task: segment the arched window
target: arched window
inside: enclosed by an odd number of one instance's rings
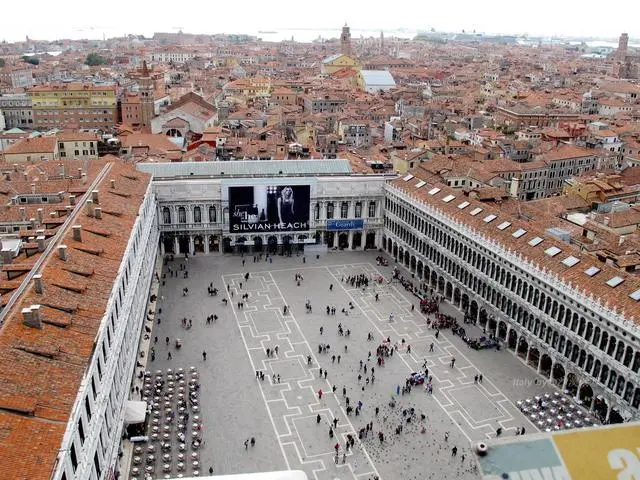
[[[355,207],[354,217],[357,218],[361,218],[362,216],[362,203],[360,202],[356,202]]]
[[[181,223],[186,223],[186,211],[184,207],[179,207],[178,210],[178,222]]]
[[[314,209],[314,220],[319,220],[320,214],[320,207],[319,203],[316,203]]]
[[[201,223],[201,207],[199,206],[195,206],[194,209],[193,213],[194,217],[194,223]]]
[[[348,202],[342,202],[341,205],[341,218],[345,219],[348,218],[348,210],[349,206]]]
[[[164,207],[163,210],[163,223],[166,224],[171,224],[171,213],[169,208],[168,207]]]
[[[210,206],[208,212],[209,218],[209,222],[212,223],[216,223],[217,221],[217,214],[215,206]]]
[[[327,219],[333,219],[334,217],[334,206],[333,202],[329,202],[328,204],[327,202]]]

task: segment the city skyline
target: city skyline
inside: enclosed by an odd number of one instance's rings
[[[290,2],[274,0],[266,10],[263,5],[251,0],[245,3],[249,15],[238,15],[233,4],[217,4],[209,10],[209,4],[200,1],[192,2],[192,11],[201,10],[205,15],[181,16],[178,20],[171,13],[171,4],[162,0],[156,8],[150,10],[141,5],[115,0],[109,4],[115,14],[102,16],[94,21],[87,15],[85,6],[77,0],[67,0],[62,10],[58,4],[36,0],[30,4],[33,9],[28,24],[24,22],[7,23],[3,26],[2,39],[11,42],[24,40],[26,36],[38,40],[75,39],[101,39],[132,34],[149,36],[158,31],[180,31],[205,34],[226,33],[255,33],[266,30],[325,30],[333,33],[346,22],[354,31],[392,31],[405,30],[409,32],[433,30],[444,32],[469,32],[540,36],[617,38],[620,32],[627,32],[632,39],[640,36],[634,21],[640,14],[640,6],[617,0],[608,3],[608,12],[626,12],[614,21],[603,22],[602,17],[594,14],[591,1],[578,10],[570,2],[560,3],[543,0],[537,3],[536,8],[522,14],[501,1],[488,2],[489,7],[480,10],[469,0],[459,0],[453,16],[451,6],[440,4],[427,6],[419,2],[404,2],[403,8],[386,11],[376,9],[364,10],[358,2],[344,4],[331,0],[323,2],[321,10],[297,14]],[[21,5],[13,4],[2,7],[7,19],[21,13]]]

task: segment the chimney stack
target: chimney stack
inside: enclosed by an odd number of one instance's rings
[[[75,225],[72,227],[73,233],[73,239],[78,242],[82,242],[82,229],[81,225]]]
[[[85,183],[86,185],[87,180],[87,176],[86,173],[82,173],[81,176],[83,186]]]
[[[115,190],[116,188],[116,184],[114,179],[111,179],[110,181],[111,189]]]
[[[96,219],[101,219],[102,217],[102,210],[100,207],[96,207],[94,211],[94,215]]]
[[[67,261],[68,258],[67,247],[66,245],[61,245],[59,246],[58,247],[58,254],[60,259],[64,261]]]
[[[19,168],[18,170],[18,164],[16,163],[14,163],[13,166],[14,171],[17,172],[18,172]]]
[[[30,308],[23,308],[21,311],[23,318],[23,324],[27,326],[33,327],[33,317],[32,312]]]
[[[26,221],[26,208],[24,207],[20,207],[19,209],[20,213],[20,217],[22,221]]]
[[[92,199],[94,203],[95,204],[99,204],[99,190],[93,190],[92,193]]]
[[[40,305],[32,305],[28,308],[23,308],[21,312],[23,316],[23,324],[30,327],[42,329],[42,322],[40,316]]]
[[[43,294],[42,276],[41,274],[37,274],[33,276],[34,288],[35,292],[39,294]]]
[[[28,181],[28,176],[27,172],[23,172],[23,177],[24,181]]]
[[[31,184],[31,193],[34,194],[36,193],[36,184]],[[25,173],[25,180],[27,180],[26,175]]]
[[[41,235],[40,235],[36,237],[36,241],[38,246],[38,250],[39,252],[43,252],[45,249],[45,240],[46,240],[45,236]]]
[[[93,217],[94,215],[94,202],[90,199],[86,201],[86,206],[87,214],[89,217]]]
[[[13,259],[13,251],[9,249],[3,248],[0,252],[2,259],[4,265],[8,265],[12,263]]]
[[[82,168],[78,168],[77,170],[78,174],[78,178],[82,178]]]
[[[55,218],[57,217],[57,213],[56,211],[52,211],[51,213],[50,211],[50,216],[51,218]]]
[[[37,211],[37,220],[40,225],[42,225],[44,218],[43,214],[43,210],[42,208],[38,208]]]
[[[74,206],[75,204],[76,206],[76,196],[74,195],[70,195],[69,198],[70,205]]]
[[[68,205],[65,207],[67,216],[70,216],[74,209],[74,207],[70,205]]]

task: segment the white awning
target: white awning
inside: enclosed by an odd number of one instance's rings
[[[125,425],[142,423],[145,421],[146,415],[147,404],[143,401],[133,401],[129,400],[131,401],[127,401],[125,408],[125,417],[124,421]]]

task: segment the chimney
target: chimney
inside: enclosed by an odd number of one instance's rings
[[[81,225],[75,225],[72,227],[73,233],[73,239],[78,242],[82,242],[82,229]]]
[[[21,311],[23,318],[23,324],[27,326],[33,327],[34,326],[33,321],[33,317],[32,312],[30,308],[23,308]]]
[[[32,320],[34,323],[36,328],[42,328],[42,324],[40,314],[40,310],[41,306],[37,304],[35,304],[30,306]]]
[[[26,221],[26,211],[25,207],[20,207],[19,212],[20,210],[20,217],[22,221]]]
[[[94,211],[94,215],[96,219],[101,219],[102,217],[102,210],[100,207],[96,207]]]
[[[60,259],[64,261],[67,261],[68,258],[67,247],[66,245],[61,245],[59,246],[58,247],[58,254]]]
[[[87,180],[87,176],[86,173],[82,173],[81,176],[83,186],[85,183],[86,185]]]
[[[115,180],[113,179],[110,180],[111,189],[115,190],[116,188]]]
[[[92,199],[94,203],[95,204],[99,204],[99,190],[93,190],[92,193]]]
[[[27,172],[23,172],[23,177],[24,181],[28,181],[28,176]]]
[[[78,176],[77,174],[78,178],[82,178],[82,168],[78,168],[77,170],[78,174]]]
[[[59,166],[60,170],[60,174],[64,180],[65,174],[65,167],[63,163],[60,163]]]
[[[36,241],[38,246],[38,250],[39,252],[43,252],[45,249],[45,241],[46,237],[42,235],[40,235],[36,237]]]
[[[70,195],[69,198],[70,205],[76,205],[76,196],[74,195]]]
[[[36,184],[31,184],[31,193],[34,194],[36,193]],[[25,173],[25,180],[27,180],[26,175]]]
[[[3,248],[0,252],[4,266],[12,263],[13,259],[13,251],[9,249]]]
[[[31,305],[31,307],[22,309],[23,320],[23,324],[30,327],[42,329],[42,324],[40,316],[40,305]]]
[[[37,211],[37,220],[40,225],[43,223],[44,218],[43,214],[43,210],[42,208],[38,208]]]
[[[74,207],[70,205],[69,205],[65,207],[67,216],[70,216],[74,209]]]
[[[608,226],[610,222],[610,218],[608,217],[604,217],[603,224],[606,226]]]
[[[34,218],[30,218],[29,221],[29,228],[34,229],[36,225],[36,219]]]
[[[57,213],[56,211],[52,211],[51,213],[50,211],[50,216],[51,218],[55,218],[57,217]]]
[[[93,217],[94,215],[94,202],[90,199],[86,201],[86,206],[87,214],[89,217]]]
[[[11,172],[5,172],[5,180],[7,181],[11,181]]]
[[[41,274],[37,274],[33,276],[34,289],[36,293],[41,294],[43,293],[42,276]]]
[[[18,164],[16,163],[14,163],[13,166],[14,171],[17,172],[18,172]]]

